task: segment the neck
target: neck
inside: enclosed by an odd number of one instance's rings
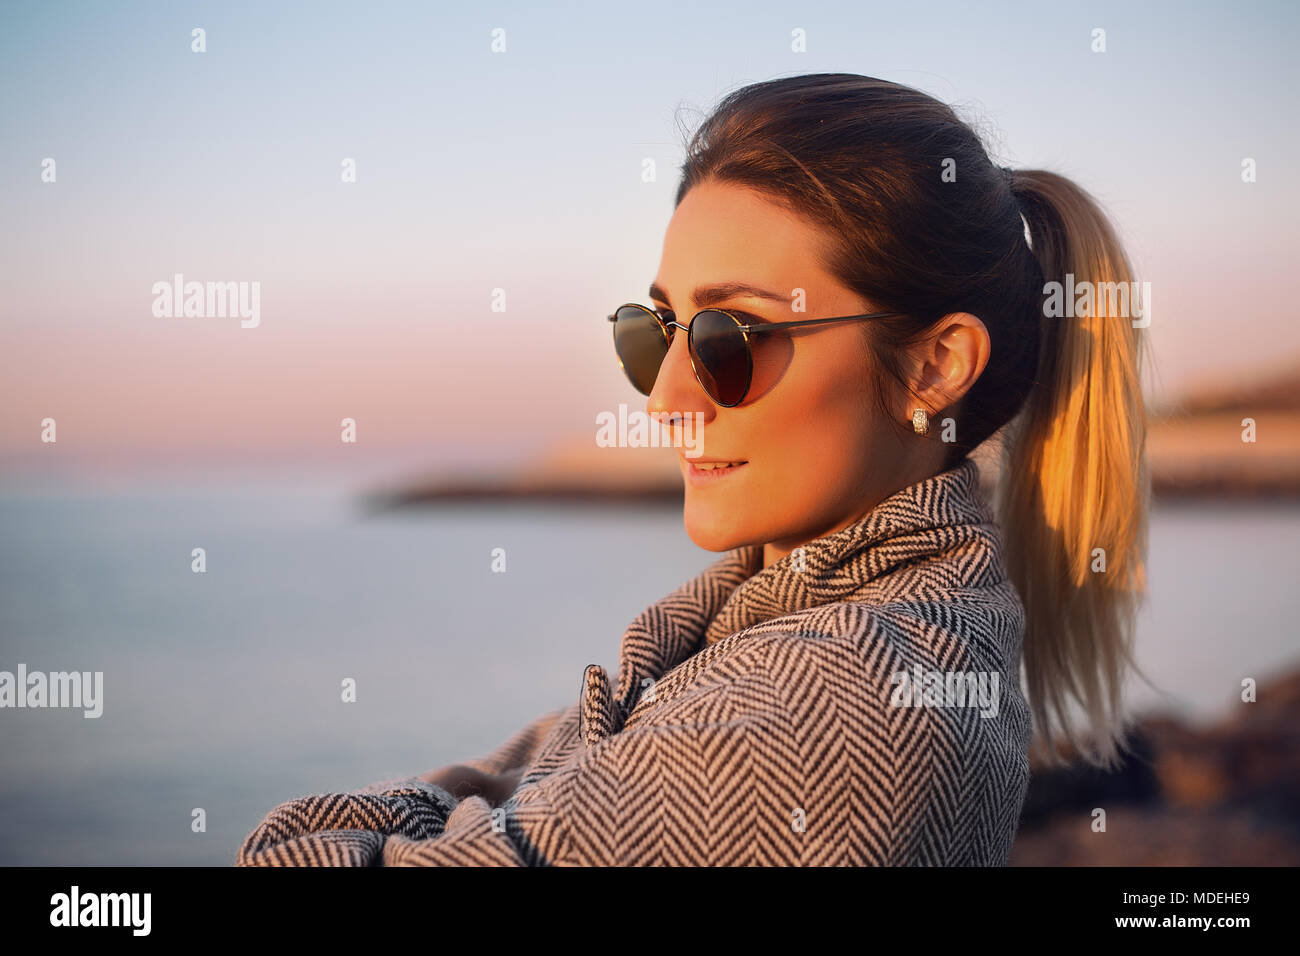
[[[804,535],[798,538],[766,543],[763,550],[763,568],[768,567],[786,557],[794,550],[818,538],[833,534],[859,521],[867,514],[870,508],[843,520],[830,528],[814,533]]]

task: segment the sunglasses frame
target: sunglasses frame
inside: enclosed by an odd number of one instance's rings
[[[749,337],[751,333],[770,332],[784,329],[840,322],[901,316],[907,314],[900,312],[884,312],[773,323],[766,322],[745,324],[729,310],[712,308],[699,310],[685,326],[675,320],[667,322],[656,311],[638,303],[630,302],[619,306],[613,313],[607,316],[608,321],[615,324],[616,353],[620,367],[631,382],[632,378],[618,353],[616,327],[618,312],[629,307],[636,308],[651,315],[659,326],[667,345],[671,346],[670,326],[686,331],[688,336],[688,352],[697,382],[713,402],[722,407],[736,407],[743,403],[752,384],[753,358]],[[723,403],[711,394],[700,375],[700,370],[697,364],[692,331],[695,319],[705,312],[719,312],[731,319],[741,332],[744,343],[747,363],[746,383],[740,398],[735,403]]]

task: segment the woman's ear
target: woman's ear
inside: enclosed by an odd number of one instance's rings
[[[991,349],[990,339],[984,323],[975,315],[963,312],[947,315],[937,324],[934,331],[913,353],[913,391],[916,402],[904,411],[904,417],[910,418],[912,410],[919,402],[931,416],[955,406],[975,383],[987,365]]]

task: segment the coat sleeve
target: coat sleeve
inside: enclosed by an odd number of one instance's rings
[[[445,790],[416,780],[404,781],[378,793],[319,795],[280,805],[240,848],[238,865],[388,865],[392,866],[537,865],[720,865],[798,862],[799,832],[790,824],[798,809],[800,787],[782,761],[788,756],[772,745],[775,692],[754,687],[759,678],[746,678],[747,691],[740,695],[726,678],[693,688],[671,702],[647,708],[630,726],[580,749],[558,769],[522,785],[500,808],[475,795],[457,803]]]
[[[387,836],[405,836],[424,840],[441,833],[458,800],[448,791],[415,776],[375,782],[353,793],[312,795],[278,805],[245,840],[238,853],[235,865],[374,865]],[[548,735],[567,711],[561,707],[535,718],[488,754],[461,762],[475,770],[496,774],[528,765]]]

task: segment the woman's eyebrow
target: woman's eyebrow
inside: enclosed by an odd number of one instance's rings
[[[735,298],[744,297],[757,298],[787,304],[791,301],[790,297],[743,282],[722,282],[697,287],[693,294],[693,300],[699,308],[707,308]],[[652,283],[649,288],[650,298],[671,304],[664,290],[656,283]]]

